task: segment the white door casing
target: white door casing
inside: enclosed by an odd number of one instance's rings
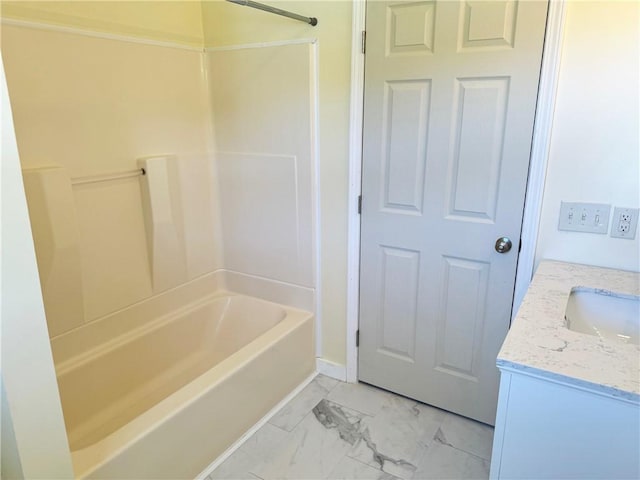
[[[367,4],[367,42],[363,153],[359,379],[487,423],[494,423],[499,378],[494,360],[509,326],[547,7],[547,2],[486,1],[446,2],[373,2]],[[513,249],[501,255],[493,248],[497,238],[511,237]]]

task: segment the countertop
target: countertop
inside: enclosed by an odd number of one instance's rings
[[[640,345],[611,343],[596,336],[578,333],[565,327],[564,314],[571,289],[577,286],[608,290],[613,292],[636,295],[640,294],[640,274],[631,272],[553,261],[541,261],[497,358],[497,365],[502,368],[551,379],[640,404]]]

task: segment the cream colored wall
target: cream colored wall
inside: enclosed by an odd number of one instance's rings
[[[540,228],[535,261],[546,258],[636,271],[640,271],[640,230],[635,240],[617,239],[604,235],[557,231],[560,201],[604,203],[614,206],[639,208],[640,204],[640,74],[640,3],[631,1],[604,1],[598,2],[573,0],[566,3],[566,20],[558,88]]]
[[[2,50],[11,98],[14,105],[16,130],[23,168],[33,168],[53,162],[62,164],[73,177],[92,175],[105,171],[117,171],[136,168],[136,157],[164,153],[203,153],[208,147],[206,88],[201,78],[201,56],[199,52],[118,41],[53,31],[4,25],[2,29]]]
[[[198,1],[161,1],[157,2],[112,0],[113,1],[22,1],[2,1],[2,17],[34,22],[79,28],[92,31],[133,36],[162,41],[167,41],[200,47],[203,40],[201,7]]]
[[[19,160],[4,72],[0,64],[0,111],[2,115],[1,129],[0,202],[1,208],[0,247],[0,311],[2,406],[2,475],[6,478],[19,478],[12,475],[22,475],[28,479],[72,478],[73,474],[47,330],[34,250],[21,175]]]
[[[351,32],[351,2],[317,1],[283,1],[271,2],[275,6],[304,15],[318,17],[319,25],[314,28],[306,24],[226,2],[215,0],[203,2],[203,18],[205,45],[209,47],[316,38],[318,42],[319,68],[319,158],[320,240],[319,246],[321,277],[320,287],[322,298],[322,355],[325,359],[341,364],[346,362],[346,271],[349,111]]]
[[[17,137],[23,168],[30,169],[52,165],[63,166],[65,176],[72,178],[137,169],[137,158],[160,154],[175,154],[181,163],[182,203],[199,216],[185,215],[183,220],[189,279],[220,267],[220,242],[216,232],[213,193],[207,190],[210,182],[194,181],[213,177],[209,157],[211,135],[206,85],[202,71],[202,54],[200,50],[150,45],[13,25],[2,25],[2,51],[13,106]],[[139,177],[122,180],[74,186],[69,201],[75,205],[82,276],[83,292],[71,288],[74,295],[84,294],[84,321],[89,321],[158,293],[152,283],[145,231]],[[60,329],[52,328],[52,334],[61,333]],[[41,268],[41,276],[51,269]]]

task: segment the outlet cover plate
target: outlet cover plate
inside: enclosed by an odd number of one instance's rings
[[[635,238],[640,210],[637,208],[633,208],[615,207],[612,219],[612,223],[610,236],[614,238],[634,239]]]
[[[560,215],[558,229],[566,231],[573,231],[587,233],[608,234],[609,219],[611,206],[607,204],[561,202]]]

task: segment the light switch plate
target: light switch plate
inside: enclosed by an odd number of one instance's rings
[[[560,215],[558,229],[566,231],[572,231],[588,233],[608,234],[609,219],[611,206],[607,204],[561,202]]]
[[[639,209],[637,208],[631,208],[615,207],[612,219],[612,223],[610,236],[616,238],[635,239],[638,221]]]

